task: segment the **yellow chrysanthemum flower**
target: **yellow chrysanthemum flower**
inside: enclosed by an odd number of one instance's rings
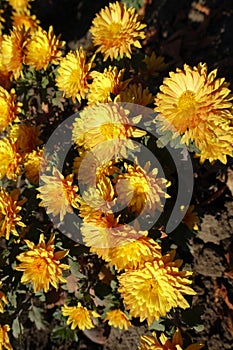
[[[146,55],[143,61],[146,65],[146,71],[142,70],[141,71],[142,76],[143,74],[143,79],[147,79],[152,76],[157,76],[159,73],[161,71],[168,66],[164,62],[164,57],[160,56],[157,56],[153,51],[152,54],[149,56]]]
[[[22,104],[16,101],[16,97],[15,90],[13,89],[9,92],[2,87],[0,85],[0,132],[4,130],[12,121],[16,120],[17,116],[21,111],[21,108],[20,108]]]
[[[0,290],[0,313],[4,313],[4,304],[8,304],[8,300],[7,299],[5,293]],[[2,281],[0,281],[0,289],[2,286]]]
[[[124,312],[123,312],[119,309],[115,309],[106,313],[106,317],[104,318],[104,322],[108,321],[108,324],[113,327],[121,329],[128,330],[129,327],[132,326],[132,325],[129,319]]]
[[[118,104],[111,103],[113,104],[103,104],[86,108],[82,111],[80,113],[79,117],[74,120],[72,138],[75,144],[79,147],[83,146],[84,149],[90,149],[98,145],[98,152],[106,157],[115,158],[119,155],[127,158],[126,148],[128,147],[134,150],[134,146],[131,140],[128,139],[131,137],[138,137],[143,136],[146,132],[133,128],[128,118],[129,111]],[[112,141],[107,143],[106,141]]]
[[[194,205],[190,205],[182,221],[190,230],[198,230],[198,225],[200,222],[200,220],[198,216],[197,212],[193,211],[195,210],[195,206]]]
[[[80,302],[78,302],[77,306],[70,306],[64,305],[61,309],[63,316],[68,316],[67,325],[71,324],[71,329],[73,330],[77,327],[81,330],[90,329],[95,327],[93,323],[92,317],[93,318],[101,317],[100,316],[97,312],[89,310],[85,307],[82,306]]]
[[[13,29],[10,33],[10,35],[3,35],[2,48],[2,63],[6,68],[8,72],[12,72],[15,79],[18,79],[22,74],[23,65],[24,61],[24,46],[27,39],[28,39],[29,33],[24,27],[17,28],[13,27]]]
[[[10,4],[14,10],[19,11],[26,10],[29,6],[30,8],[30,6],[29,2],[34,0],[7,0]]]
[[[82,47],[81,47],[75,51],[70,52],[63,58],[61,58],[60,63],[58,70],[57,69],[58,74],[56,78],[56,84],[60,90],[65,92],[64,93],[67,98],[72,97],[73,101],[75,101],[76,97],[78,101],[81,102],[81,99],[85,99],[87,95],[89,86],[89,79],[91,78],[90,73],[91,68],[94,66],[93,59],[94,61],[94,56],[87,62],[86,54]]]
[[[150,104],[154,101],[154,98],[147,86],[144,90],[141,84],[131,84],[128,86],[122,91],[120,93],[115,99],[114,101],[117,102],[127,102],[136,104],[146,106]]]
[[[128,206],[131,211],[139,214],[143,211],[144,214],[149,213],[153,213],[157,210],[162,211],[163,207],[161,200],[163,198],[167,198],[171,197],[163,190],[171,184],[165,179],[157,177],[158,173],[157,167],[150,171],[150,162],[147,162],[143,169],[139,164],[129,165],[127,167],[127,172],[120,174],[116,179],[117,192],[118,196],[118,201],[124,205],[124,206]]]
[[[107,254],[102,254],[102,258],[114,265],[117,270],[127,269],[136,269],[140,268],[144,266],[145,262],[154,260],[156,258],[162,258],[161,251],[161,247],[154,240],[146,236],[142,236],[137,239],[133,240],[134,241],[128,243],[124,243],[121,245],[108,249]],[[98,255],[98,249],[96,250]],[[95,251],[94,249],[90,251]]]
[[[65,179],[58,169],[53,168],[53,175],[43,175],[39,177],[45,184],[37,189],[40,193],[36,196],[42,200],[39,205],[45,207],[48,214],[52,214],[55,218],[58,214],[61,222],[64,218],[67,212],[69,213],[73,213],[72,207],[79,208],[77,203],[78,197],[77,192],[79,187],[73,184],[73,174],[68,175]]]
[[[66,280],[62,275],[62,271],[69,269],[69,265],[63,264],[59,261],[63,258],[68,254],[68,250],[54,252],[54,240],[55,236],[53,233],[46,245],[43,234],[40,235],[39,243],[36,245],[32,242],[28,240],[24,240],[29,249],[25,252],[22,253],[17,256],[17,259],[21,262],[16,268],[17,271],[22,271],[23,273],[21,280],[22,283],[26,284],[32,282],[35,293],[40,290],[44,289],[44,292],[48,292],[50,283],[54,288],[58,289],[58,285],[59,281],[64,283]]]
[[[59,59],[61,55],[61,48],[65,45],[65,41],[59,41],[59,37],[60,36],[56,37],[53,31],[53,27],[50,25],[48,33],[40,27],[33,31],[28,39],[25,44],[25,64],[29,65],[37,70],[46,69],[49,63],[57,64],[59,63]]]
[[[24,164],[25,175],[29,182],[34,185],[38,185],[39,183],[39,174],[41,170],[42,174],[46,169],[47,165],[47,161],[44,157],[44,150],[42,149],[40,150],[35,150],[28,154],[27,155]]]
[[[90,85],[88,96],[88,105],[94,105],[100,103],[110,102],[113,100],[112,97],[118,95],[128,84],[129,80],[123,81],[123,77],[125,69],[118,71],[117,67],[108,66],[110,67],[105,68],[103,73],[96,71],[95,70],[92,74],[93,81]]]
[[[22,208],[21,205],[25,202],[23,201],[18,201],[19,193],[20,195],[19,190],[13,190],[10,194],[6,192],[6,190],[2,188],[0,190],[0,237],[4,236],[6,238],[5,239],[9,240],[10,234],[17,236],[19,235],[16,229],[16,226],[25,227],[25,224],[21,221],[22,217],[19,214]]]
[[[139,40],[146,38],[143,29],[147,26],[140,23],[138,16],[135,12],[135,8],[131,7],[127,9],[126,5],[118,2],[111,3],[103,9],[97,14],[92,23],[90,30],[93,37],[93,42],[95,46],[99,46],[96,51],[102,53],[105,61],[109,56],[111,60],[116,59],[119,55],[121,59],[125,55],[131,59],[132,47],[142,48]]]
[[[0,139],[0,160],[1,158],[0,167],[0,179],[2,179],[5,175],[8,179],[12,180],[16,180],[17,176],[21,174],[21,170],[20,166],[21,164],[22,158],[17,149],[15,145],[16,144],[13,144],[11,140],[4,138],[5,139]]]
[[[157,259],[151,262],[146,262],[143,268],[135,270],[129,270],[119,276],[120,287],[118,289],[122,296],[126,309],[130,309],[130,316],[139,317],[141,322],[146,319],[149,325],[162,316],[164,316],[174,307],[180,307],[184,309],[190,307],[183,294],[193,295],[196,294],[193,289],[188,285],[192,282],[186,278],[193,273],[186,271],[179,271],[179,268],[182,262],[179,260],[172,262],[175,253],[169,253],[161,259]]]
[[[7,350],[13,350],[12,346],[11,346],[9,338],[8,333],[10,330],[10,326],[7,324],[4,325],[0,325],[0,349],[4,349],[5,348]]]
[[[218,159],[225,164],[227,160],[226,155],[232,155],[233,147],[233,116],[231,111],[233,98],[226,82],[224,78],[216,78],[217,73],[216,69],[207,74],[207,64],[200,64],[196,67],[184,66],[183,70],[177,68],[176,72],[170,72],[170,77],[165,79],[155,100],[156,106],[155,110],[161,114],[161,117],[166,119],[170,124],[166,124],[161,130],[174,127],[174,137],[177,132],[182,135],[182,141],[189,145],[189,141],[194,141],[197,147],[201,152],[196,154],[200,157],[200,161],[203,162],[207,159],[212,162]]]
[[[24,122],[26,123],[16,124],[12,126],[9,134],[11,139],[16,145],[20,153],[25,154],[25,153],[29,153],[36,149],[36,147],[42,144],[42,142],[39,138],[39,137],[41,133],[41,126],[37,126],[29,123]]]
[[[2,30],[4,27],[3,23],[5,23],[5,18],[3,17],[4,13],[4,10],[2,9],[0,9],[0,37],[2,34]]]
[[[39,21],[36,17],[35,15],[31,15],[29,10],[27,8],[26,10],[18,12],[19,11],[13,11],[12,19],[14,28],[15,27],[19,27],[24,26],[28,31],[28,29],[35,30],[38,26],[40,22]]]
[[[158,341],[158,339],[155,332],[152,333],[152,336],[148,335],[142,336],[140,340],[140,344],[138,348],[140,350],[182,350],[183,348],[183,341],[181,333],[179,329],[177,327],[176,331],[173,336],[172,341],[171,341],[166,337],[164,333],[162,333]],[[190,345],[183,350],[199,350],[203,348],[204,344],[199,343],[195,343]]]

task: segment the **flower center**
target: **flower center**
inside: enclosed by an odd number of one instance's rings
[[[189,90],[185,90],[187,91],[183,92],[179,98],[178,103],[178,108],[183,111],[186,112],[194,112],[194,111],[196,107],[196,97],[194,92]]]
[[[108,124],[104,124],[100,126],[101,134],[108,140],[110,140],[118,137],[116,136],[119,135],[120,131],[119,125],[111,123],[106,123]]]
[[[116,39],[119,38],[119,35],[121,31],[122,27],[121,23],[114,23],[114,22],[110,24],[108,28],[108,36],[111,36],[112,39]]]

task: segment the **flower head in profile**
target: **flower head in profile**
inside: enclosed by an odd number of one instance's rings
[[[87,60],[86,54],[82,47],[81,47],[75,51],[70,51],[65,57],[61,58],[58,70],[57,69],[58,74],[56,78],[56,84],[60,90],[65,92],[64,93],[67,98],[71,97],[74,102],[76,98],[80,103],[81,100],[86,98],[89,87],[89,79],[91,79],[90,71],[94,64],[93,62],[94,56],[88,61]]]
[[[13,29],[9,35],[3,35],[2,48],[1,52],[2,56],[2,64],[4,65],[8,72],[12,72],[13,76],[16,80],[21,76],[22,76],[22,72],[24,60],[24,47],[25,43],[29,36],[29,31],[26,30],[24,26],[22,27],[13,27]]]
[[[112,101],[112,96],[118,95],[128,84],[129,80],[123,81],[123,77],[125,69],[118,71],[117,67],[108,66],[110,67],[105,68],[103,73],[96,71],[92,72],[92,76],[93,80],[90,86],[88,97],[88,105],[92,105],[100,103],[104,103]]]
[[[3,325],[0,325],[0,349],[13,350],[12,346],[11,346],[8,333],[10,330],[10,326],[7,324]]]
[[[134,165],[127,165],[127,172],[120,174],[116,179],[116,188],[119,202],[123,204],[128,206],[131,211],[138,214],[142,212],[145,213],[153,213],[157,210],[162,211],[163,207],[161,200],[163,198],[169,198],[169,195],[163,190],[171,184],[165,179],[157,177],[158,173],[158,169],[156,168],[150,170],[150,162],[147,162],[143,169],[139,164],[135,163]]]
[[[13,89],[9,92],[2,87],[0,85],[0,132],[4,130],[12,121],[16,120],[18,114],[20,113],[21,109],[21,103],[20,103],[16,101],[16,97],[15,90]]]
[[[157,94],[155,101],[156,106],[155,110],[161,114],[161,117],[166,119],[170,124],[165,123],[161,130],[165,130],[169,128],[174,131],[174,135],[178,133],[182,135],[182,141],[189,145],[190,141],[194,141],[196,146],[200,151],[196,155],[200,157],[200,161],[203,162],[207,159],[212,162],[218,159],[225,164],[227,160],[226,155],[232,155],[233,147],[233,116],[231,111],[233,98],[226,82],[224,78],[217,78],[217,71],[216,69],[207,74],[207,64],[200,64],[196,67],[191,67],[185,64],[183,69],[176,68],[176,72],[171,72],[169,78],[165,78],[163,84],[160,88],[161,92]]]
[[[127,102],[136,104],[146,106],[150,104],[154,101],[154,99],[147,86],[144,90],[141,84],[130,84],[122,91],[120,93],[115,99],[114,101],[117,102]]]
[[[17,148],[15,144],[10,140],[6,138],[2,139],[0,139],[0,160],[1,158],[0,167],[0,179],[1,179],[5,176],[10,180],[16,180],[17,178],[21,173],[21,165],[22,157]]]
[[[50,25],[48,33],[40,27],[33,31],[28,39],[25,44],[25,63],[31,67],[37,70],[46,69],[49,63],[57,64],[59,63],[59,59],[61,55],[61,48],[64,46],[65,42],[59,40],[59,37],[56,37],[53,31],[53,27]]]
[[[13,23],[13,26],[17,28],[17,27],[21,27],[24,26],[26,30],[31,29],[31,30],[35,30],[38,27],[39,23],[39,19],[38,21],[35,15],[31,15],[29,10],[27,8],[26,10],[20,11],[13,11],[12,19]]]
[[[98,46],[97,51],[102,53],[105,61],[109,56],[111,60],[116,59],[119,55],[121,59],[125,55],[129,58],[131,58],[132,50],[133,47],[141,48],[140,40],[146,38],[143,29],[147,26],[140,23],[138,16],[135,12],[135,8],[131,7],[127,9],[126,5],[118,2],[111,3],[103,9],[97,14],[92,23],[90,30],[93,37],[93,42],[95,46]]]
[[[40,290],[44,289],[44,292],[48,292],[50,284],[57,289],[59,282],[66,282],[65,278],[62,275],[62,271],[69,269],[69,265],[64,264],[59,261],[68,254],[68,250],[59,251],[55,252],[55,248],[54,243],[55,236],[53,233],[47,243],[45,242],[43,234],[40,235],[39,243],[36,245],[32,242],[28,240],[24,240],[29,250],[18,255],[17,258],[21,263],[15,267],[17,271],[22,271],[23,273],[21,278],[21,282],[25,284],[32,283],[35,293]]]
[[[14,10],[19,11],[19,12],[22,11],[26,10],[29,6],[30,8],[30,1],[34,1],[32,0],[8,0],[8,1]]]
[[[42,144],[42,142],[39,138],[39,137],[41,133],[41,126],[37,126],[26,122],[18,124],[14,124],[11,128],[9,134],[11,139],[14,142],[18,149],[21,154],[29,153],[36,149],[36,147]]]
[[[164,316],[174,307],[180,307],[184,309],[190,307],[183,295],[185,294],[192,295],[196,294],[190,286],[191,282],[187,277],[193,273],[186,271],[180,271],[179,268],[182,262],[179,260],[172,261],[174,257],[174,252],[166,255],[161,259],[155,259],[154,261],[146,262],[142,268],[135,270],[128,270],[119,276],[120,287],[118,289],[122,296],[126,309],[129,309],[130,316],[139,317],[141,322],[146,319],[149,325],[162,316]]]
[[[82,306],[80,302],[78,302],[77,306],[70,306],[64,305],[61,309],[63,316],[68,316],[67,325],[71,324],[71,329],[73,330],[77,327],[81,330],[90,329],[95,327],[93,322],[93,318],[97,318],[101,316],[97,312],[87,309],[86,307]]]
[[[132,326],[132,325],[129,319],[125,313],[119,309],[114,309],[106,313],[106,317],[104,318],[104,322],[106,322],[107,321],[110,326],[124,330],[128,330],[129,327]]]
[[[19,190],[15,189],[9,194],[5,189],[1,188],[0,191],[0,237],[5,237],[5,239],[9,240],[11,234],[17,236],[19,235],[16,228],[17,226],[21,227],[25,227],[25,224],[21,221],[22,217],[19,213],[21,211],[22,207],[21,207],[24,202],[22,199],[22,201],[18,201],[19,193],[20,195]]]
[[[198,230],[198,225],[200,222],[200,220],[198,216],[198,213],[193,210],[195,210],[195,206],[194,205],[190,205],[182,221],[190,230]]]
[[[44,157],[44,151],[45,150],[42,149],[38,150],[34,150],[30,153],[28,153],[25,159],[24,164],[25,175],[29,182],[34,185],[38,185],[39,183],[39,175],[40,171],[43,172],[45,171],[48,164],[47,160]]]
[[[4,313],[4,304],[8,304],[8,301],[4,292],[0,290],[0,313]],[[2,286],[2,281],[0,281],[0,289]]]
[[[138,348],[138,350],[173,350],[177,349],[178,350],[182,350],[183,348],[183,341],[181,333],[179,329],[177,328],[175,332],[171,341],[168,339],[164,333],[162,333],[158,340],[156,333],[157,332],[153,332],[152,335],[146,335],[142,336],[140,340],[140,344]],[[205,344],[198,343],[194,343],[185,348],[184,350],[199,350],[203,348]]]
[[[59,215],[60,221],[62,221],[67,213],[73,213],[72,207],[78,208],[77,200],[78,198],[77,192],[79,187],[73,184],[73,174],[68,175],[65,179],[58,169],[53,168],[53,175],[41,175],[40,179],[45,183],[37,189],[40,193],[36,196],[42,200],[39,205],[45,207],[48,214],[52,214],[54,218]]]

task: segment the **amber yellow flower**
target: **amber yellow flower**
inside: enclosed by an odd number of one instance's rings
[[[4,313],[4,304],[8,304],[8,300],[7,299],[5,293],[0,290],[0,313]],[[0,289],[2,286],[2,281],[0,281]]]
[[[31,153],[27,154],[24,164],[25,175],[29,182],[34,185],[38,185],[39,183],[39,175],[40,171],[43,172],[46,170],[47,166],[47,161],[44,156],[44,151],[45,150],[42,149],[38,150],[33,150]]]
[[[5,18],[3,17],[4,13],[4,10],[2,9],[0,9],[0,37],[2,34],[2,30],[4,27],[3,23],[5,23]]]
[[[69,269],[69,265],[63,264],[59,261],[63,258],[68,254],[68,250],[54,252],[55,247],[54,244],[55,235],[53,233],[46,245],[43,234],[40,235],[39,243],[36,245],[32,242],[28,240],[25,240],[26,245],[28,246],[28,250],[18,255],[17,258],[21,263],[15,267],[17,271],[22,271],[23,274],[20,281],[25,284],[32,282],[35,293],[40,290],[44,289],[44,292],[48,292],[50,283],[57,290],[59,281],[62,282],[66,282],[65,278],[62,275],[62,271]]]
[[[183,348],[183,341],[181,333],[179,329],[177,328],[173,336],[172,341],[169,340],[164,333],[162,333],[158,340],[156,333],[157,332],[152,332],[152,336],[148,335],[146,335],[142,336],[140,340],[140,344],[138,348],[140,350],[173,350],[177,349],[178,350],[182,350]],[[185,348],[184,350],[199,350],[204,347],[204,344],[198,343],[194,343]]]
[[[112,101],[114,96],[118,95],[128,84],[129,80],[123,81],[123,77],[125,69],[118,71],[117,67],[108,66],[110,67],[105,68],[103,73],[96,71],[92,72],[92,76],[93,80],[90,86],[88,97],[88,104],[91,105],[108,102]]]
[[[136,270],[128,270],[119,276],[120,287],[118,289],[122,296],[126,309],[129,310],[130,316],[139,317],[141,322],[146,319],[149,325],[153,323],[154,320],[158,320],[161,316],[165,316],[173,307],[180,307],[184,309],[189,307],[189,305],[183,294],[193,295],[196,294],[193,289],[188,285],[192,283],[187,277],[193,273],[186,271],[179,271],[179,268],[182,262],[179,260],[172,261],[174,254],[170,253],[165,256],[161,259],[156,259],[153,261],[145,263],[144,267]]]
[[[45,183],[37,189],[40,193],[36,196],[42,200],[39,205],[45,207],[47,214],[52,214],[53,218],[59,215],[60,221],[62,221],[67,213],[73,213],[72,207],[78,208],[77,200],[78,200],[77,192],[79,187],[73,184],[73,174],[68,175],[65,179],[58,169],[53,168],[53,175],[41,175],[40,179]]]
[[[17,116],[21,111],[21,108],[20,108],[22,104],[16,101],[16,97],[15,90],[13,89],[9,92],[2,87],[0,85],[0,132],[4,130],[12,121],[16,120]]]
[[[2,179],[5,175],[8,179],[12,180],[16,180],[17,176],[21,174],[21,169],[20,167],[22,158],[16,147],[14,143],[5,137],[4,139],[0,139],[0,160],[1,158],[0,167],[0,179]]]
[[[70,306],[64,305],[61,309],[62,313],[64,316],[68,316],[67,325],[71,324],[71,329],[73,330],[77,327],[81,330],[90,329],[95,327],[93,323],[93,318],[101,317],[100,316],[97,312],[87,309],[86,307],[82,306],[80,302],[78,302],[77,306]]]
[[[38,21],[35,15],[31,15],[29,10],[27,8],[26,10],[20,11],[13,11],[12,19],[14,28],[15,27],[19,27],[24,26],[28,31],[28,29],[35,30],[39,24],[39,19]]]
[[[12,31],[10,31],[10,35],[3,35],[2,48],[2,63],[6,68],[8,72],[12,72],[15,79],[18,79],[22,74],[23,65],[24,61],[24,46],[27,39],[28,39],[29,33],[24,27],[15,28],[14,26]]]
[[[135,12],[135,8],[131,7],[127,9],[126,5],[118,2],[111,3],[103,9],[97,14],[92,23],[90,30],[93,37],[93,42],[95,46],[98,46],[97,51],[102,53],[105,61],[109,56],[111,60],[116,59],[119,55],[121,59],[125,55],[130,59],[133,47],[141,48],[140,40],[146,38],[143,29],[147,26],[140,23],[138,16]]]
[[[127,158],[126,148],[128,147],[134,149],[134,146],[131,140],[128,139],[131,137],[139,137],[145,134],[145,132],[133,127],[128,118],[129,111],[116,103],[109,103],[85,108],[84,110],[80,112],[79,117],[74,120],[72,138],[76,145],[85,149],[90,149],[96,146],[96,152],[98,149],[100,156],[103,154],[110,159],[115,158],[119,155],[123,156]]]
[[[25,227],[25,225],[21,220],[22,218],[19,213],[21,211],[22,207],[21,207],[24,202],[25,201],[18,201],[19,194],[20,194],[19,190],[14,190],[9,194],[5,189],[1,188],[0,191],[0,237],[3,236],[8,240],[9,240],[10,234],[17,236],[19,235],[17,231],[16,226]]]
[[[58,74],[56,78],[56,85],[58,86],[59,90],[64,91],[65,97],[72,97],[73,101],[77,98],[78,101],[81,102],[81,100],[86,98],[89,86],[89,80],[91,79],[90,70],[94,65],[93,61],[94,59],[94,55],[88,62],[87,59],[86,54],[82,47],[74,51],[69,52],[64,58],[61,58],[58,70],[57,69]]]
[[[36,149],[36,147],[42,144],[42,142],[39,138],[39,137],[41,133],[41,126],[37,126],[30,123],[24,122],[25,123],[15,124],[11,127],[10,132],[9,134],[11,139],[15,144],[20,152],[21,154],[29,153]]]
[[[233,116],[231,111],[233,98],[226,82],[224,78],[217,78],[217,71],[216,69],[207,74],[207,64],[200,64],[196,67],[184,66],[183,70],[177,68],[176,72],[170,72],[170,77],[165,79],[155,100],[156,106],[155,110],[160,113],[162,118],[164,118],[170,123],[170,127],[166,123],[165,129],[174,127],[174,136],[177,132],[183,136],[182,141],[189,145],[190,141],[194,141],[197,147],[201,152],[196,155],[200,157],[200,161],[203,162],[207,159],[212,162],[218,159],[225,164],[227,160],[226,155],[232,155],[233,147]]]
[[[147,86],[144,90],[141,84],[130,84],[130,85],[126,87],[123,91],[121,91],[119,95],[117,95],[114,101],[117,102],[127,102],[136,104],[146,106],[150,104],[154,101],[154,97],[153,96],[150,92],[148,87]]]
[[[34,1],[32,0],[8,0],[8,1],[14,10],[19,11],[26,10],[29,6],[30,8],[30,1]]]
[[[146,72],[145,70],[141,70],[141,74],[143,75],[143,79],[147,79],[152,76],[157,76],[159,73],[161,71],[167,67],[167,64],[165,64],[164,59],[164,57],[155,55],[155,52],[152,52],[152,53],[150,56],[146,55],[143,61],[146,65]]]
[[[28,39],[25,44],[25,64],[29,65],[37,70],[46,69],[49,63],[57,64],[59,63],[59,59],[61,55],[61,49],[65,44],[65,42],[59,40],[59,35],[57,38],[53,31],[53,27],[50,25],[48,33],[40,27],[33,31]]]
[[[190,230],[198,230],[198,225],[200,222],[200,220],[198,216],[198,213],[193,210],[195,210],[195,206],[194,205],[190,205],[182,221]]]
[[[163,178],[157,177],[158,173],[158,169],[156,168],[150,170],[150,162],[147,162],[143,169],[139,164],[135,163],[134,165],[127,165],[127,172],[120,174],[116,179],[116,185],[117,189],[118,201],[124,205],[124,206],[128,206],[131,211],[139,214],[143,211],[144,214],[148,213],[152,214],[157,210],[162,211],[163,205],[161,199],[169,198],[169,195],[163,190],[171,184],[167,180]]]
[[[119,309],[115,309],[106,313],[106,317],[104,318],[104,322],[108,321],[108,324],[113,327],[121,329],[128,330],[128,327],[132,326],[132,325],[129,319],[124,312]]]
[[[10,330],[10,326],[7,324],[3,325],[0,325],[0,349],[13,350],[12,346],[11,346],[9,338],[8,333]]]

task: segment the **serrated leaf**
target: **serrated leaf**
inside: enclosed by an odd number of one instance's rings
[[[71,272],[74,276],[80,279],[86,278],[86,276],[82,274],[79,270],[80,270],[80,264],[78,262],[71,259],[69,259],[69,264]]]
[[[23,329],[24,329],[22,324],[19,322],[19,318],[17,317],[13,320],[12,327],[11,325],[13,335],[16,339],[23,333]]]
[[[154,330],[159,331],[163,331],[165,330],[165,326],[161,323],[160,322],[162,321],[158,321],[156,320],[150,325],[149,329],[150,331]]]
[[[7,298],[10,304],[15,308],[17,307],[17,297],[16,292],[12,291],[11,291],[7,293]]]
[[[52,338],[55,339],[69,340],[69,342],[75,341],[76,342],[78,341],[78,337],[76,332],[71,330],[69,327],[65,326],[56,326],[52,332]]]
[[[46,88],[49,83],[49,79],[45,76],[43,76],[41,82],[41,84],[42,88]]]
[[[28,314],[30,320],[35,323],[37,329],[40,330],[44,330],[46,327],[46,322],[44,321],[42,313],[40,308],[38,308],[34,306],[32,306],[32,307]]]

